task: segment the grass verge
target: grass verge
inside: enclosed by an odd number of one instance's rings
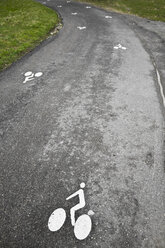
[[[32,0],[0,0],[0,70],[1,70],[7,67],[13,62],[32,49],[44,39],[48,36],[49,33],[55,26],[59,21],[58,15],[52,10]]]
[[[100,7],[116,11],[123,13],[132,14],[143,17],[149,19],[157,21],[161,21],[165,22],[165,0],[80,0],[81,2],[85,2],[93,4],[99,7]]]

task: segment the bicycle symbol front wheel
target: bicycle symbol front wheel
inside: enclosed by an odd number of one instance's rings
[[[77,220],[74,227],[74,233],[76,238],[80,240],[82,240],[86,238],[88,238],[86,237],[90,234],[92,226],[92,222],[90,217],[88,216],[90,215],[84,214],[80,216]]]
[[[48,222],[48,227],[50,231],[54,232],[59,230],[63,225],[66,219],[66,213],[64,209],[63,208],[59,208],[55,210],[50,216]]]

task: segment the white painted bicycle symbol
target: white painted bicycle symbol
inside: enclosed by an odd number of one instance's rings
[[[85,207],[85,199],[84,192],[83,188],[85,188],[85,183],[82,182],[80,185],[80,189],[65,199],[68,200],[78,195],[79,197],[79,203],[70,209],[70,211],[71,223],[74,228],[74,234],[77,239],[82,240],[86,238],[87,238],[91,231],[92,227],[92,223],[91,218],[89,215],[93,215],[94,213],[92,210],[88,211],[88,214],[83,214],[77,218],[77,221],[75,218],[75,212],[80,209],[84,207]],[[49,230],[53,232],[57,231],[64,225],[66,218],[66,211],[62,208],[57,208],[50,216],[48,222],[48,226]]]
[[[39,77],[43,75],[43,73],[42,72],[38,72],[34,74],[33,72],[29,71],[24,74],[25,78],[26,79],[22,82],[25,83],[32,80],[36,77]]]

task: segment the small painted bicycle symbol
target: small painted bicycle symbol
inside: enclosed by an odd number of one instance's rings
[[[84,214],[78,217],[76,221],[75,216],[75,212],[80,209],[84,207],[85,207],[85,199],[84,192],[83,188],[85,188],[85,183],[82,182],[80,185],[80,189],[65,199],[68,200],[78,195],[79,197],[79,204],[76,205],[70,209],[70,211],[71,223],[74,228],[74,233],[76,238],[80,240],[87,238],[91,231],[92,225],[91,217],[88,215],[92,215],[94,214],[93,211],[89,210],[88,214]],[[66,211],[62,208],[57,208],[50,216],[48,222],[48,226],[49,230],[53,232],[57,231],[63,226],[66,219]]]
[[[33,80],[35,77],[39,77],[43,75],[43,73],[42,72],[38,72],[34,74],[33,72],[29,71],[24,74],[25,78],[26,79],[22,82],[25,83],[28,81],[29,81]]]

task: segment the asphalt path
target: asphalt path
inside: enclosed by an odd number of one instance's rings
[[[63,19],[63,27],[56,36],[52,35],[33,51],[0,74],[0,203],[1,209],[0,230],[1,236],[0,247],[7,248],[55,248],[75,248],[88,247],[111,248],[165,248],[165,191],[164,156],[164,135],[163,102],[158,82],[159,78],[151,55],[140,37],[145,38],[129,17],[95,8],[85,4],[63,1],[50,0],[42,3],[58,11]],[[87,185],[84,189],[86,204],[82,209],[77,211],[76,218],[82,214],[87,214],[91,209],[92,229],[87,239],[81,240],[75,238],[70,218],[70,209],[78,203],[78,197],[68,200],[65,199],[79,189],[82,182]],[[62,228],[56,232],[51,232],[48,228],[48,218],[54,210],[61,207],[65,209],[68,217]],[[24,74],[30,71],[34,73],[33,79],[23,83],[25,79]],[[40,71],[44,74],[34,74]]]

